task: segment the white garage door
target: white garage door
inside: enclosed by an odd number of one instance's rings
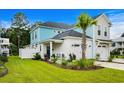
[[[103,60],[107,60],[109,56],[109,51],[107,46],[103,45],[104,46],[98,46],[97,51],[98,54],[100,54],[100,58],[98,59]]]

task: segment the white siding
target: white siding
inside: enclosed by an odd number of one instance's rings
[[[75,54],[78,60],[79,59],[83,56],[80,55],[82,55],[81,46],[81,40],[80,38],[76,38],[72,37],[74,38],[65,38],[63,43],[61,44],[54,44],[53,48],[54,46],[54,50],[53,53],[58,54],[64,54],[67,60],[69,57],[70,52],[71,54]],[[86,57],[88,58],[92,58],[92,41],[88,39],[87,40],[87,44]],[[71,46],[76,44],[80,45],[80,46],[76,46],[78,47],[75,46]]]
[[[96,33],[95,32],[96,39],[104,39],[102,40],[106,39],[104,40],[110,39],[110,29],[107,19],[106,20],[105,16],[101,15],[103,16],[100,16],[97,20],[96,18],[97,22],[97,26],[95,26],[95,31]],[[102,35],[98,35],[98,26],[100,26],[101,30],[100,28],[101,34]],[[107,36],[104,35],[105,29],[106,27],[107,31]]]

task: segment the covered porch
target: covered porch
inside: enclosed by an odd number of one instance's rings
[[[44,55],[47,55],[49,59],[52,55],[53,54],[54,54],[56,49],[58,45],[60,46],[62,44],[63,40],[55,39],[49,39],[47,40],[46,40],[41,43],[42,45],[42,51],[43,49],[41,56],[42,54],[42,58]]]

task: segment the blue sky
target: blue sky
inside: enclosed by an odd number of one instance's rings
[[[8,9],[4,10],[4,9],[2,10],[1,8],[0,13],[0,22],[1,22],[3,26],[8,27],[10,26],[11,20],[11,19],[16,12],[22,12],[26,15],[28,19],[31,23],[37,21],[45,22],[46,21],[63,22],[68,24],[72,24],[76,23],[76,20],[78,16],[82,13],[86,13],[92,16],[95,16],[101,13],[105,13],[109,18],[112,22],[113,26],[111,28],[111,38],[119,37],[124,31],[124,10],[120,10],[106,9],[65,9],[67,10],[63,9],[44,9],[46,10],[42,9],[30,9],[32,10],[24,9]]]

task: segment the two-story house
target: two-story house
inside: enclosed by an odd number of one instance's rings
[[[53,54],[55,54],[60,57],[63,55],[68,59],[69,58],[69,54],[75,54],[78,60],[79,58],[80,60],[82,52],[81,47],[81,42],[82,34],[81,29],[75,28],[74,26],[65,24],[64,23],[46,22],[39,25],[37,25],[33,27],[30,33],[30,41],[31,39],[30,47],[33,48],[37,48],[37,49],[43,58],[46,53],[49,57]],[[86,32],[87,36],[86,35],[87,39],[86,57],[89,58],[96,58],[96,55],[99,54],[99,59],[103,60],[107,60],[110,54],[110,46],[111,42],[110,37],[110,29],[111,23],[105,14],[101,14],[93,18],[97,21],[97,25],[92,26],[88,28]]]
[[[9,56],[9,44],[10,46],[9,39],[7,38],[0,38],[0,54],[5,54]]]
[[[111,51],[115,51],[119,52],[120,55],[124,55],[124,33],[120,36],[122,37],[117,38],[112,40],[112,44]]]

